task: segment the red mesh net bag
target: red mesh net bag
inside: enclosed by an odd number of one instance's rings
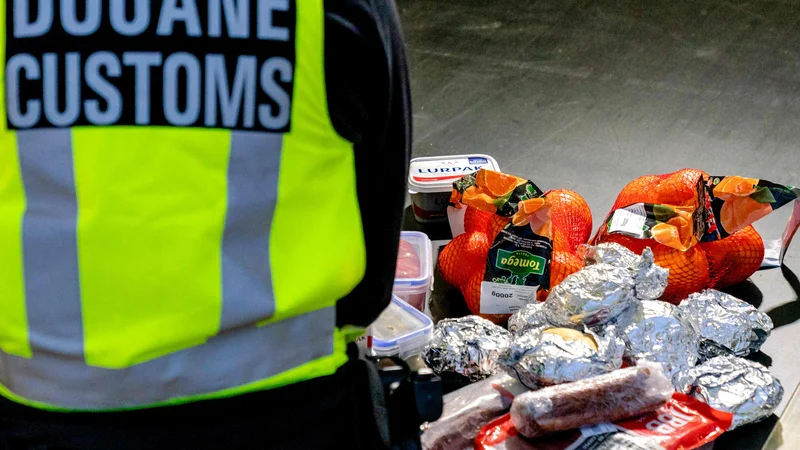
[[[764,258],[765,252],[764,243],[760,235],[753,226],[748,226],[724,239],[710,242],[701,242],[700,247],[705,253],[708,261],[711,277],[708,287],[715,288],[723,288],[743,282],[759,269]]]
[[[457,181],[451,204],[462,211],[463,233],[455,237],[441,252],[439,258],[439,271],[448,283],[460,289],[471,312],[498,323],[504,322],[510,314],[490,313],[485,301],[481,304],[482,289],[487,281],[496,282],[499,274],[505,283],[514,284],[529,276],[523,271],[515,272],[512,266],[522,258],[522,265],[536,263],[536,258],[526,259],[525,254],[534,250],[509,246],[509,242],[519,239],[524,242],[540,239],[548,249],[545,256],[547,269],[542,275],[548,278],[536,291],[534,299],[545,300],[550,288],[584,266],[583,260],[574,252],[578,246],[587,242],[591,234],[592,226],[591,210],[585,200],[577,193],[567,190],[553,190],[544,194],[530,181],[509,175],[483,170]],[[496,270],[504,258],[512,262],[500,268],[511,271]],[[495,276],[489,276],[486,272],[493,272]],[[499,235],[505,229],[506,235]],[[497,247],[491,255],[492,247]]]
[[[721,288],[742,282],[760,268],[765,255],[764,242],[759,234],[750,224],[774,210],[800,197],[800,190],[763,180],[736,176],[715,177],[696,169],[683,169],[669,174],[641,176],[622,188],[606,221],[600,228],[592,242],[616,242],[639,254],[647,247],[652,247],[657,264],[670,270],[668,285],[662,300],[678,303],[691,293],[714,287]]]

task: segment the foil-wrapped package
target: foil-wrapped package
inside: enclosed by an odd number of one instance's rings
[[[575,381],[612,371],[621,367],[624,348],[623,342],[612,334],[608,336],[600,336],[587,329],[585,333],[577,330],[565,328],[550,328],[546,329],[533,329],[513,338],[508,351],[500,360],[503,368],[513,375],[517,376],[522,383],[532,390],[539,387]]]
[[[545,309],[545,304],[541,302],[534,302],[528,304],[510,317],[508,321],[508,330],[513,334],[517,335],[533,329],[540,329],[554,327],[547,320]]]
[[[563,282],[552,289],[545,303],[545,309],[547,320],[555,325],[566,327],[579,327],[584,325],[591,327],[599,326],[611,322],[624,312],[635,305],[638,301],[634,294],[634,281],[628,269],[603,263],[588,266],[566,277]]]
[[[720,355],[731,354],[738,356],[744,356],[752,352],[758,351],[771,332],[773,324],[769,316],[747,303],[730,295],[710,289],[701,292],[692,294],[679,305],[684,316],[700,335],[700,353],[702,357],[709,358]]]
[[[616,243],[608,242],[610,243],[601,243],[595,246],[587,245],[580,246],[578,252],[588,264],[606,263],[618,267],[632,267],[637,266],[640,262],[640,257],[626,247]]]
[[[678,381],[683,392],[691,395],[707,403],[715,409],[731,413],[733,417],[731,429],[743,425],[760,421],[771,415],[782,399],[784,391],[781,384],[765,366],[754,362],[733,356],[717,356],[678,375]]]
[[[645,301],[638,304],[632,323],[623,329],[621,334],[625,344],[625,357],[635,362],[647,361],[660,363],[668,377],[672,379],[680,372],[692,367],[698,362],[698,336],[694,329],[683,316],[679,308],[671,304],[660,301]]]
[[[637,265],[632,268],[636,271],[635,280],[635,292],[637,297],[641,300],[657,300],[663,295],[668,283],[669,269],[661,267],[655,264],[653,251],[649,248],[646,248],[641,255],[641,259]]]
[[[497,358],[506,351],[509,345],[510,333],[506,330],[478,316],[467,316],[456,319],[444,319],[436,324],[431,341],[424,349],[423,354],[427,365],[438,374],[453,373],[466,377],[471,381],[477,381],[493,375],[497,369]]]
[[[653,252],[650,248],[646,248],[640,256],[620,244],[614,243],[602,243],[595,246],[585,246],[581,247],[581,253],[587,264],[594,264],[603,263],[632,270],[635,284],[635,296],[641,300],[655,300],[660,298],[667,286],[669,270],[655,264]]]

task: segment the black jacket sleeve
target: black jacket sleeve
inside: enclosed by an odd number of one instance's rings
[[[367,265],[365,277],[357,287],[337,303],[337,326],[352,325],[365,326],[372,322],[388,304],[393,284],[411,144],[411,119],[408,74],[399,19],[393,0],[325,0],[326,18],[325,64],[328,101],[331,118],[337,132],[355,144],[357,186],[367,252]]]

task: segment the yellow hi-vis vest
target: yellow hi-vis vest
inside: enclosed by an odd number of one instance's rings
[[[335,325],[335,304],[363,279],[366,255],[357,198],[353,146],[336,134],[328,115],[324,69],[324,0],[84,0],[86,13],[74,0],[0,0],[3,72],[0,144],[0,394],[22,404],[53,410],[114,410],[166,405],[270,389],[334,373],[346,360],[344,335]]]

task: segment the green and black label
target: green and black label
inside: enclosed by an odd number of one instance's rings
[[[550,263],[552,255],[552,242],[549,238],[535,234],[529,225],[518,227],[509,225],[499,233],[489,252],[484,280],[496,283],[511,284],[523,286],[539,286],[545,289],[549,288],[549,281]]]
[[[516,276],[524,278],[530,274],[534,274],[543,275],[546,261],[543,257],[532,254],[526,251],[519,250],[515,251],[508,251],[500,249],[498,252],[495,264],[496,268],[507,270]]]

